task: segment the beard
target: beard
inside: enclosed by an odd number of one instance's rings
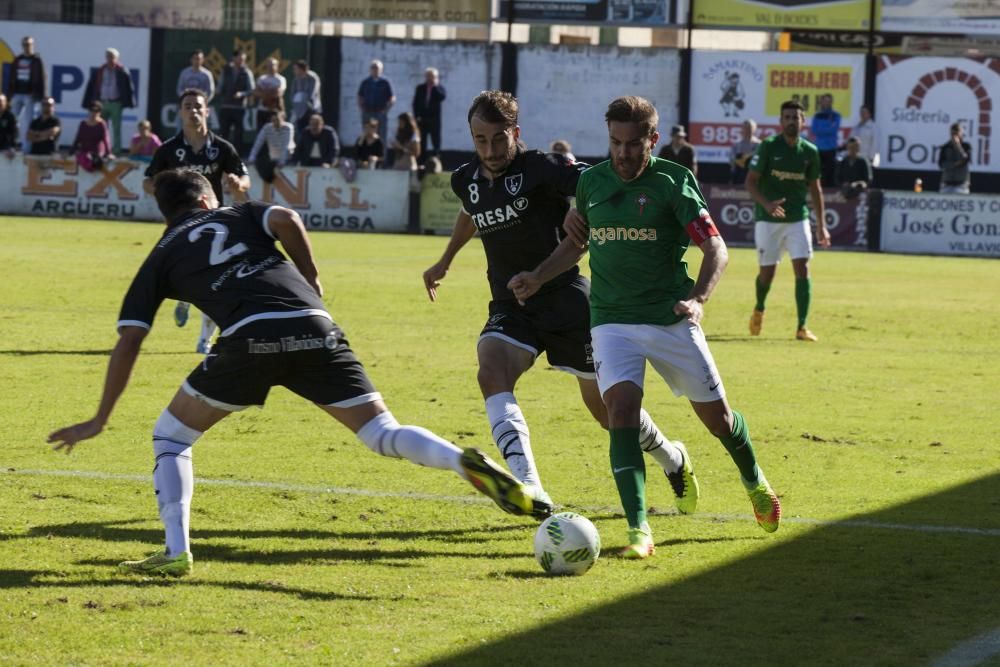
[[[613,155],[611,159],[613,169],[620,178],[625,181],[630,181],[637,177],[648,162],[652,151],[652,147],[644,150],[640,156],[629,158],[618,158]]]
[[[517,144],[511,146],[505,156],[496,158],[492,158],[489,160],[481,160],[485,167],[492,175],[497,176],[505,171],[516,155],[517,151]]]

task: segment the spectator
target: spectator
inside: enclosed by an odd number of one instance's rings
[[[84,95],[83,108],[90,110],[94,101],[100,101],[103,107],[102,116],[113,128],[111,132],[113,153],[121,153],[121,125],[123,109],[137,106],[132,79],[127,69],[119,63],[119,50],[109,47],[105,52],[106,58],[105,64],[92,70]]]
[[[572,152],[571,144],[567,140],[557,139],[550,144],[550,153],[559,156],[560,160],[570,166],[576,162],[575,156]]]
[[[851,136],[846,143],[846,155],[838,162],[836,170],[836,182],[844,197],[848,199],[853,199],[866,190],[873,184],[873,175],[872,166],[867,157],[861,154],[861,142],[857,137]]]
[[[851,137],[856,137],[860,143],[860,155],[866,157],[873,168],[878,167],[880,162],[879,143],[877,128],[870,110],[867,106],[861,106],[859,110],[860,122],[852,129]]]
[[[242,151],[243,139],[243,131],[247,106],[255,87],[254,75],[246,65],[246,53],[238,49],[233,52],[232,59],[223,70],[218,88],[220,136],[230,142],[236,149],[238,153]]]
[[[355,144],[355,159],[358,165],[362,168],[375,169],[383,158],[385,151],[384,143],[379,134],[379,121],[373,117],[364,124],[364,131]]]
[[[176,88],[177,97],[181,96],[185,90],[194,89],[202,91],[205,95],[206,101],[210,102],[215,93],[215,82],[212,72],[204,67],[204,51],[197,48],[190,56],[190,66],[183,69],[179,75]]]
[[[446,98],[446,91],[439,81],[439,73],[437,69],[430,67],[425,70],[425,82],[416,86],[412,107],[414,116],[420,131],[420,140],[423,151],[421,157],[421,161],[432,155],[438,155],[441,147],[441,104]],[[431,140],[434,146],[433,150],[429,149]]]
[[[8,158],[13,158],[18,144],[18,130],[17,119],[9,107],[6,95],[0,93],[0,151],[4,152]]]
[[[835,185],[836,154],[840,143],[840,137],[841,115],[832,108],[834,98],[829,94],[824,94],[819,97],[818,108],[811,121],[811,132],[813,141],[819,152],[822,184],[829,187]]]
[[[950,127],[951,138],[947,143],[940,147],[938,165],[942,169],[941,178],[940,193],[970,194],[970,167],[972,148],[970,144],[964,141],[964,131],[961,124],[955,122]]]
[[[276,168],[282,167],[287,164],[295,148],[294,139],[294,126],[285,120],[284,112],[279,110],[273,113],[269,122],[261,128],[251,150],[249,161],[254,163],[262,180],[269,183],[273,182]],[[262,150],[266,146],[266,150]]]
[[[672,161],[681,165],[687,168],[697,177],[697,160],[693,146],[686,141],[687,134],[683,125],[673,125],[671,131],[671,141],[660,150],[658,157]]]
[[[417,169],[417,163],[420,153],[420,139],[418,134],[419,130],[412,114],[406,112],[399,114],[397,131],[389,146],[393,154],[392,170],[414,171]]]
[[[9,100],[12,114],[17,118],[22,133],[21,142],[22,149],[26,152],[29,145],[28,133],[30,125],[36,114],[36,107],[46,95],[46,78],[44,66],[41,57],[34,52],[34,39],[27,35],[22,41],[23,53],[13,60],[7,80],[5,92]]]
[[[285,112],[284,97],[287,87],[287,81],[279,72],[279,60],[269,57],[265,63],[266,73],[258,78],[253,94],[258,99],[257,122],[257,127],[263,129],[277,111]]]
[[[730,151],[731,183],[736,184],[743,184],[746,179],[749,161],[753,156],[761,142],[760,138],[756,136],[757,124],[753,119],[746,119],[742,125],[742,138],[733,144]]]
[[[41,101],[41,115],[31,121],[27,136],[30,146],[28,153],[32,155],[51,155],[56,153],[56,141],[61,132],[61,123],[54,110],[54,98],[48,97]]]
[[[158,147],[162,145],[162,141],[157,135],[152,132],[151,124],[149,120],[143,119],[138,124],[138,132],[132,138],[130,144],[129,156],[131,159],[143,162],[151,162],[153,155]]]
[[[387,133],[388,113],[396,100],[390,81],[382,76],[383,70],[383,63],[378,60],[373,60],[370,65],[370,76],[361,82],[358,93],[358,102],[363,128],[371,118],[375,118],[378,122],[378,133]]]
[[[308,126],[299,135],[295,149],[295,160],[299,165],[329,168],[336,165],[340,151],[339,139],[334,129],[324,124],[323,117],[318,113],[314,113],[309,117]]]
[[[93,101],[87,117],[81,121],[75,138],[70,150],[75,156],[77,164],[86,171],[91,172],[102,170],[106,160],[114,158],[107,124],[101,116],[103,109],[102,104],[98,101]]]
[[[322,107],[320,96],[321,84],[319,76],[313,71],[309,69],[306,60],[298,60],[293,65],[294,76],[291,87],[292,99],[292,122],[295,126],[297,131],[301,132],[310,124],[313,114],[322,114]]]

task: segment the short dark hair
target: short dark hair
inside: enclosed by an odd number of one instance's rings
[[[191,52],[190,56],[199,55],[204,55],[204,51],[202,49],[198,48]]]
[[[468,112],[469,124],[474,116],[478,116],[488,123],[503,123],[507,128],[517,126],[518,122],[519,105],[516,98],[508,92],[497,90],[488,90],[480,93],[473,101]]]
[[[853,136],[852,136],[847,139],[846,144],[859,144],[860,146],[860,141],[857,137]]]
[[[955,122],[950,125],[950,133],[954,133],[962,129],[962,127],[960,123],[959,122]]]
[[[178,107],[181,107],[185,98],[192,96],[199,96],[205,99],[207,104],[207,97],[204,91],[194,88],[186,88],[181,94],[178,99]]]
[[[293,65],[305,71],[308,71],[308,65],[307,61],[303,59],[298,60],[294,61]]]
[[[190,169],[176,169],[164,171],[155,176],[153,183],[155,197],[159,210],[169,224],[179,216],[198,207],[198,203],[204,195],[215,195],[211,184],[206,177],[199,173]]]
[[[609,105],[605,115],[606,122],[627,122],[638,123],[646,136],[651,136],[656,130],[658,123],[658,113],[652,103],[642,97],[634,96],[625,96],[613,100]]]
[[[799,101],[795,100],[789,100],[781,104],[780,112],[783,112],[787,109],[793,109],[799,112],[804,114],[805,110],[803,106]]]
[[[241,49],[234,49],[233,53],[232,51],[232,56],[234,57],[238,56],[242,56],[246,57],[246,53],[245,50]]]

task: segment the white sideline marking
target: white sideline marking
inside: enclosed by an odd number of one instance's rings
[[[201,485],[322,494],[336,494],[378,498],[389,498],[453,502],[471,504],[491,504],[490,500],[481,496],[451,496],[412,492],[382,491],[367,489],[246,480],[195,478],[196,484]],[[825,520],[802,517],[782,517],[782,523],[822,526],[904,531],[932,534],[957,534],[1000,537],[1000,528],[983,528],[883,522],[860,519],[836,520]],[[0,474],[49,477],[67,477],[129,482],[151,483],[151,475],[71,470],[44,470],[0,468]],[[709,521],[746,521],[748,515],[695,513],[692,518]],[[604,512],[620,512],[619,508],[609,507],[569,505],[569,508],[597,513]]]
[[[1000,655],[1000,627],[979,635],[959,644],[947,653],[941,656],[930,663],[930,667],[972,667],[982,664],[990,659]]]

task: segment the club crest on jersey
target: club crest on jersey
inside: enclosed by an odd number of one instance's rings
[[[643,214],[645,206],[646,206],[649,200],[646,194],[642,193],[637,198],[636,202],[639,207],[639,213],[640,217]]]
[[[506,191],[512,196],[517,195],[521,188],[523,180],[523,173],[505,177],[504,183]]]
[[[214,160],[218,157],[219,153],[219,149],[215,146],[208,146],[206,149],[206,155],[209,160]]]

